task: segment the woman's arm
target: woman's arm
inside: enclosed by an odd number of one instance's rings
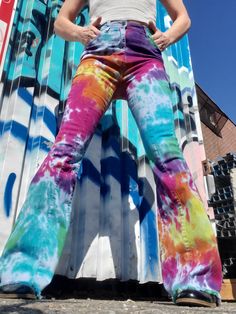
[[[91,40],[97,36],[101,32],[97,28],[101,21],[100,17],[96,19],[93,23],[87,26],[83,27],[74,24],[74,21],[78,15],[85,4],[87,0],[65,0],[65,1],[55,21],[54,25],[54,29],[55,33],[63,38],[68,41],[78,41],[85,45]]]
[[[162,3],[173,21],[172,27],[165,32],[162,32],[156,28],[155,24],[152,22],[149,23],[149,27],[155,32],[153,36],[153,38],[155,42],[158,46],[161,51],[162,51],[170,45],[174,43],[180,39],[188,30],[190,28],[191,22],[188,13],[184,4],[182,0],[161,0]]]

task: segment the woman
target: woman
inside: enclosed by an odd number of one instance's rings
[[[3,296],[17,296],[26,297],[39,296],[43,288],[50,283],[61,254],[70,221],[71,204],[76,178],[83,155],[97,125],[112,99],[119,98],[126,99],[137,123],[156,181],[157,189],[162,271],[164,284],[176,304],[213,307],[219,303],[219,293],[221,285],[221,265],[217,249],[216,240],[202,203],[178,144],[175,134],[170,90],[162,59],[161,52],[184,35],[190,26],[190,20],[182,0],[161,0],[173,21],[171,28],[163,33],[155,27],[156,0],[89,0],[91,24],[82,28],[72,23],[86,2],[82,0],[65,0],[55,23],[55,33],[70,41],[79,41],[86,46],[74,78],[60,130],[51,150],[33,179],[25,203],[3,253],[1,260],[1,291]]]

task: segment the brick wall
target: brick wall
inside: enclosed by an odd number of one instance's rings
[[[217,158],[215,157],[224,156],[226,153],[231,152],[236,152],[236,127],[234,123],[230,120],[228,119],[221,131],[221,136],[223,137],[218,136],[210,129],[203,123],[201,123],[202,128],[204,145],[207,159],[214,160]]]

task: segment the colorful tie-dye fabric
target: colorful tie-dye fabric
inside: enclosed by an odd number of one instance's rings
[[[75,75],[59,133],[51,150],[33,179],[28,192],[27,197],[13,230],[8,240],[1,258],[1,285],[16,283],[29,284],[39,297],[42,289],[50,283],[61,255],[70,222],[72,197],[82,158],[97,125],[112,99],[121,98],[126,99],[138,125],[143,142],[154,173],[157,189],[162,268],[164,285],[174,300],[177,293],[185,289],[195,289],[209,292],[218,296],[221,286],[221,266],[214,234],[200,198],[175,136],[170,85],[165,71],[161,54],[151,37],[151,33],[147,27],[134,22],[118,21],[105,23],[101,28],[101,34],[89,43],[81,58],[81,62]]]

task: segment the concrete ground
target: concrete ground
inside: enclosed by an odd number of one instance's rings
[[[98,313],[107,314],[124,313],[147,314],[151,313],[176,314],[197,313],[198,314],[219,313],[223,314],[230,313],[236,313],[236,303],[229,303],[223,302],[221,307],[211,309],[201,308],[194,308],[175,306],[172,302],[156,301],[135,301],[130,299],[119,301],[121,300],[106,300],[86,299],[48,300],[33,301],[19,300],[8,300],[2,299],[0,302],[0,314],[7,314],[9,313],[14,314],[60,314],[89,313],[93,314]]]
[[[147,314],[151,313],[176,314],[196,313],[198,314],[219,313],[223,314],[230,313],[236,313],[236,302],[223,302],[220,307],[210,309],[197,307],[194,308],[177,306],[172,303],[162,285],[155,283],[140,284],[135,281],[122,282],[117,280],[107,280],[100,283],[94,279],[84,279],[72,280],[56,275],[52,282],[43,292],[44,297],[42,300],[0,299],[0,314],[62,314],[86,313],[97,314],[134,313]]]

